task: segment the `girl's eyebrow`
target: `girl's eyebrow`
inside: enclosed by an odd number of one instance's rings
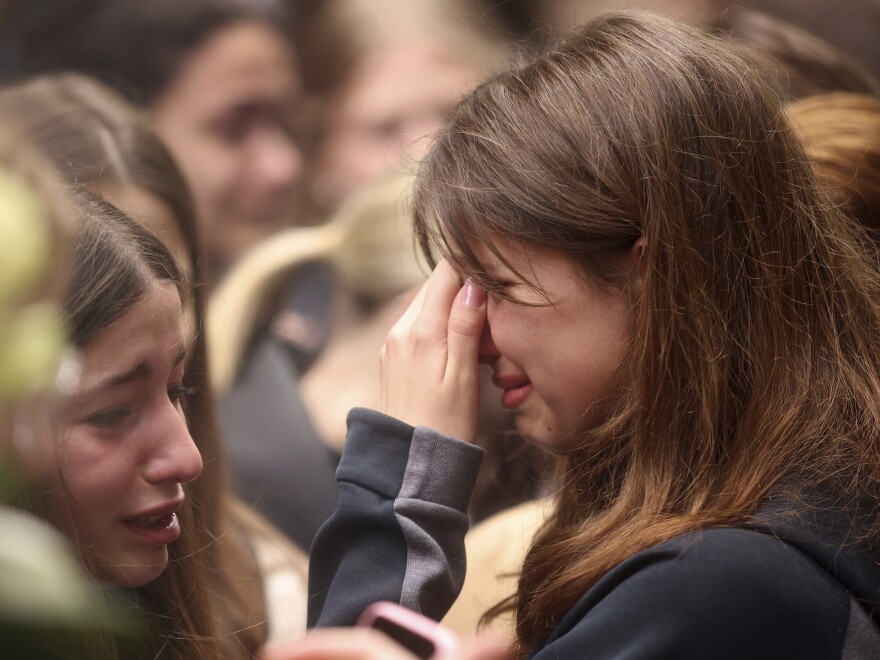
[[[490,263],[481,262],[480,264],[484,271],[490,278],[499,279],[507,278],[513,276],[518,276],[516,271],[506,265],[499,259],[496,256]]]
[[[87,392],[81,394],[81,396],[88,397],[89,395],[96,394],[125,385],[137,380],[146,379],[152,372],[152,367],[144,362],[140,362],[131,369],[123,373],[116,375],[110,377],[101,382]],[[173,365],[175,367],[183,361],[186,355],[187,351],[185,347],[181,347],[176,356]]]
[[[99,390],[105,390],[121,386],[137,380],[146,379],[152,371],[150,366],[143,362],[141,362],[127,372],[111,377],[94,389]]]
[[[491,254],[486,258],[477,258],[474,263],[485,272],[490,275],[499,270],[505,268],[503,264],[497,255]]]

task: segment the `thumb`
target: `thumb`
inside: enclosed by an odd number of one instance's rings
[[[486,320],[486,293],[469,278],[458,293],[450,311],[448,326],[447,349],[447,375],[457,374],[462,370],[472,370],[475,375],[478,369],[479,346]]]

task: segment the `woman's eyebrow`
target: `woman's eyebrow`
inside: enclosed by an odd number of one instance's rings
[[[151,366],[145,362],[140,362],[129,370],[123,373],[112,376],[99,383],[88,391],[80,394],[80,396],[86,397],[119,387],[130,383],[137,380],[141,380],[145,379],[151,375],[153,370]],[[182,346],[179,350],[174,361],[173,366],[177,366],[185,359],[187,352],[187,348]]]
[[[516,276],[517,272],[498,258],[496,256],[490,263],[481,262],[481,265],[484,271],[490,278],[496,279],[504,279],[512,276]]]
[[[120,374],[114,375],[102,381],[88,391],[81,395],[87,397],[90,395],[95,394],[116,388],[130,383],[137,380],[145,380],[152,372],[151,366],[144,362],[140,362],[132,368],[125,372]]]

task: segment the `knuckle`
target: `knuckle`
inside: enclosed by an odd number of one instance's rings
[[[449,331],[452,333],[469,337],[479,337],[482,331],[482,325],[478,322],[474,320],[460,317],[452,317],[449,321]]]
[[[389,350],[401,345],[403,342],[405,337],[405,333],[397,327],[395,327],[390,330],[386,336],[383,349]]]
[[[430,330],[427,324],[418,324],[411,330],[411,341],[416,346],[423,346],[432,342],[433,334]]]
[[[384,353],[398,355],[406,353],[417,353],[435,345],[446,336],[439,336],[429,324],[416,324],[401,330],[392,328],[386,337],[383,346]]]

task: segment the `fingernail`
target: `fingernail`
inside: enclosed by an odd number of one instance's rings
[[[485,300],[486,296],[485,292],[482,288],[475,284],[472,280],[468,279],[465,284],[462,299],[462,304],[469,307],[480,307]]]

